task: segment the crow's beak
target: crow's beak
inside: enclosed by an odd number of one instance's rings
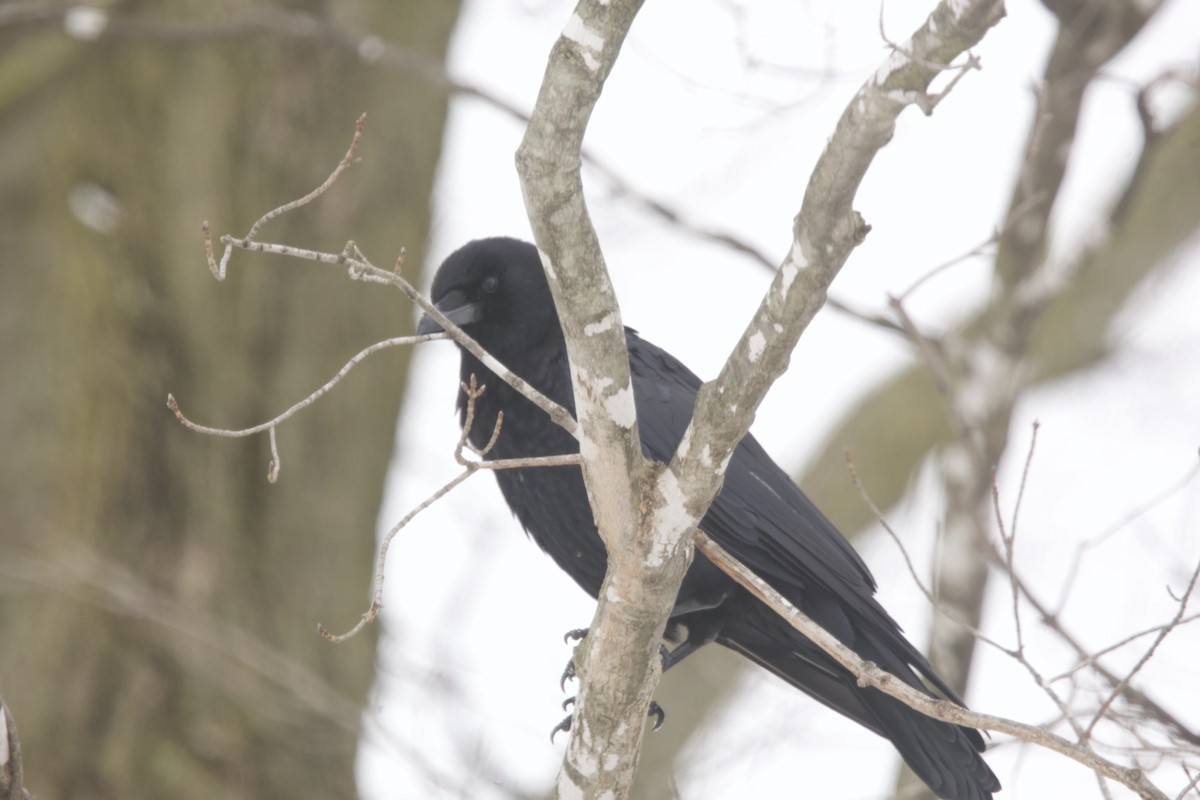
[[[452,322],[461,327],[479,320],[482,315],[482,310],[479,304],[468,300],[465,294],[458,290],[452,290],[436,303],[435,307]],[[425,335],[444,331],[443,327],[434,319],[427,314],[423,314],[417,326],[417,335]]]

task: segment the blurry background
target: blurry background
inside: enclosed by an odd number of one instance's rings
[[[351,237],[381,266],[405,246],[410,278],[475,236],[529,234],[512,160],[551,45],[570,13],[569,2],[401,3],[109,3],[92,9],[31,1],[0,4],[0,593],[0,690],[21,729],[29,788],[40,797],[543,797],[566,741],[547,741],[561,713],[562,632],[588,623],[593,605],[520,533],[488,476],[477,477],[416,520],[392,546],[382,624],[337,647],[314,635],[315,623],[345,630],[366,607],[376,537],[452,475],[457,355],[449,344],[388,352],[359,367],[334,393],[281,428],[282,475],[269,486],[267,441],[211,439],[183,430],[163,405],[169,391],[194,420],[234,428],[263,421],[310,392],[366,344],[410,331],[415,314],[399,295],[311,263],[237,253],[222,284],[205,267],[199,223],[240,236],[261,213],[318,185],[345,151],[358,112],[369,113],[360,164],[315,204],[269,224],[262,239],[337,252]],[[1050,3],[1071,27],[1034,0],[1016,0],[978,50],[984,70],[970,72],[929,119],[908,110],[855,202],[874,229],[834,285],[833,299],[868,316],[891,317],[886,302],[942,263],[979,250],[929,279],[904,302],[921,331],[941,339],[987,424],[1003,508],[1011,515],[1035,418],[1042,424],[1021,508],[1015,568],[1088,653],[1170,620],[1200,554],[1200,320],[1200,128],[1193,89],[1200,52],[1200,4],[1171,0],[1141,29],[1105,3]],[[806,178],[847,99],[887,56],[879,31],[900,42],[928,15],[932,2],[757,2],[659,0],[644,7],[592,121],[584,183],[627,323],[711,378],[770,281],[764,265],[691,229],[729,233],[773,263],[784,253]],[[924,582],[947,586],[983,556],[955,543],[954,438],[925,363],[902,334],[828,308],[801,341],[789,372],[766,400],[754,432],[857,544],[879,579],[883,602],[919,644],[928,641],[933,614],[897,552],[852,486],[841,453],[849,447],[867,490],[887,512]],[[638,787],[642,797],[892,797],[898,761],[887,744],[712,647],[671,673],[658,690],[668,725],[647,740]],[[1165,790],[1186,786],[1181,756],[1197,769],[1200,694],[1194,679],[1200,633],[1177,627],[1134,680],[1170,719],[1124,700],[1096,734],[1102,753],[1144,766]],[[975,708],[1037,724],[1060,713],[1011,657],[982,645],[972,661],[943,655]],[[1074,763],[996,737],[988,759],[1012,797],[1099,795],[1095,778]],[[980,361],[1026,272],[1053,298],[1010,347],[1026,369],[1014,376]],[[973,606],[987,635],[1015,647],[1010,579],[967,574]],[[1021,603],[1027,657],[1047,679],[1071,668],[1079,656]],[[1086,670],[1053,684],[1085,721],[1107,694],[1104,678]],[[1133,42],[1089,70],[1073,60],[1106,22]],[[1153,641],[1151,635],[1103,656],[1108,670],[1121,677]],[[1136,101],[1142,95],[1158,136],[1148,151]],[[645,200],[662,202],[688,224],[666,222]]]

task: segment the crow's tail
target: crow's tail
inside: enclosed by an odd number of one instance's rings
[[[859,687],[853,676],[789,626],[791,648],[781,649],[778,629],[766,635],[752,624],[727,627],[717,641],[736,650],[819,701],[890,740],[916,775],[944,800],[989,800],[1001,785],[980,754],[985,748],[983,739],[976,730],[929,718],[875,689]],[[916,688],[928,692],[904,658],[896,654],[894,648],[868,634],[860,636],[854,648],[862,658],[874,662]],[[919,654],[913,650],[922,672],[933,671]]]

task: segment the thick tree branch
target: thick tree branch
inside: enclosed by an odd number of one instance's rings
[[[1003,3],[998,0],[979,0],[968,3],[941,3],[904,46],[896,49],[876,74],[861,87],[846,108],[809,181],[793,230],[793,243],[766,296],[716,380],[702,387],[693,420],[669,469],[680,478],[681,491],[690,499],[689,511],[696,522],[720,488],[721,468],[713,477],[711,466],[726,464],[736,444],[744,436],[767,389],[786,368],[796,342],[823,303],[830,283],[869,228],[851,206],[856,190],[878,151],[891,139],[897,117],[907,105],[921,105],[940,67],[977,43],[1003,15]]]
[[[576,798],[624,797],[632,786],[648,704],[658,677],[657,646],[691,553],[685,543],[668,557],[648,558],[646,537],[641,537],[645,464],[641,453],[624,330],[619,310],[584,199],[580,170],[583,138],[589,119],[642,0],[585,0],[578,4],[552,51],[539,95],[516,160],[529,218],[561,320],[570,362],[584,476],[596,523],[608,554],[608,570],[590,633],[576,653],[576,665],[584,679],[577,697],[575,719],[557,786],[558,796]]]
[[[571,360],[585,473],[596,519],[609,552],[609,571],[581,662],[584,679],[571,740],[558,784],[559,796],[622,797],[632,781],[644,713],[654,684],[658,641],[689,556],[691,531],[715,497],[734,448],[746,432],[767,389],[783,370],[801,333],[823,303],[830,282],[868,230],[851,205],[861,179],[878,151],[890,140],[898,114],[911,103],[930,111],[934,103],[926,92],[942,67],[977,42],[1004,13],[1000,0],[944,3],[853,97],[812,176],[794,227],[792,247],[760,308],[716,381],[702,387],[693,420],[669,466],[657,472],[649,490],[640,489],[643,470],[621,321],[583,198],[579,172],[581,145],[589,117],[640,2],[580,2],[553,51],[530,125],[517,157],[527,208],[561,317]],[[602,713],[588,702],[592,691],[605,704]]]

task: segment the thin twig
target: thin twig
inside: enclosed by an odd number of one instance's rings
[[[1042,623],[1056,633],[1060,639],[1070,647],[1078,658],[1085,661],[1091,660],[1091,666],[1094,672],[1111,686],[1116,687],[1122,684],[1122,679],[1091,657],[1091,653],[1069,632],[1064,628],[1057,614],[1038,598],[1018,574],[1016,579],[1022,595],[1038,614]],[[1128,682],[1124,683],[1122,694],[1125,701],[1141,708],[1168,729],[1171,734],[1193,745],[1200,746],[1200,734],[1192,730],[1182,721]],[[1006,569],[1004,558],[992,545],[984,551],[989,560],[1001,568]]]
[[[387,552],[393,539],[420,513],[439,500],[480,470],[500,470],[533,467],[578,466],[583,462],[579,454],[483,461],[467,460],[462,454],[475,418],[475,401],[486,391],[486,385],[478,385],[475,376],[471,375],[469,384],[463,384],[462,388],[467,396],[467,407],[461,434],[455,449],[455,458],[465,469],[412,509],[383,536],[377,556],[374,578],[374,589],[370,605],[353,627],[343,634],[333,634],[323,624],[317,623],[317,633],[335,645],[351,638],[376,619],[383,607],[382,600]],[[487,446],[478,452],[480,456],[486,455],[494,445],[499,436],[503,418],[501,413],[497,420]]]
[[[988,251],[996,246],[1007,232],[1034,209],[1041,196],[1035,195],[1026,198],[1004,221],[1002,225],[997,226],[987,238],[968,250],[929,269],[895,297],[901,303],[928,281],[952,267],[974,258],[986,255],[996,255]]]
[[[1079,572],[1083,558],[1087,551],[1102,544],[1136,520],[1186,488],[1200,473],[1200,460],[1196,460],[1187,470],[1181,478],[1166,489],[1128,511],[1097,535],[1084,541],[1077,547],[1066,574],[1054,614],[1061,614],[1065,606]]]
[[[365,127],[366,113],[358,117],[351,143],[345,155],[324,182],[304,196],[285,203],[265,213],[253,224],[246,235],[242,238],[242,242],[253,242],[260,229],[268,222],[284,214],[308,204],[322,195],[331,187],[345,169],[358,161],[356,154]],[[219,263],[214,263],[208,223],[204,221],[203,228],[207,260],[210,268],[217,280],[224,280],[233,245],[230,237],[222,237],[225,248]]]
[[[394,346],[418,344],[422,342],[449,338],[443,332],[418,336],[396,337],[380,341],[365,348],[350,359],[337,373],[318,389],[277,416],[263,423],[242,429],[229,429],[206,426],[195,422],[186,417],[180,408],[177,400],[172,394],[168,394],[167,404],[182,425],[198,433],[229,438],[242,438],[269,431],[273,432],[278,425],[288,420],[300,411],[310,406],[335,387],[352,369],[374,353]],[[277,462],[278,456],[273,447],[273,454]]]
[[[719,568],[762,601],[856,677],[860,686],[875,688],[928,716],[950,723],[1008,734],[1062,754],[1098,773],[1121,783],[1146,800],[1168,800],[1167,796],[1151,783],[1141,769],[1124,767],[1108,760],[1086,747],[1072,742],[1044,729],[1004,718],[968,710],[950,701],[925,694],[870,662],[865,661],[798,609],[765,581],[750,570],[698,528],[693,536],[696,548]]]
[[[978,437],[972,435],[972,428],[962,411],[951,369],[939,345],[920,331],[899,298],[889,296],[889,305],[895,313],[902,328],[921,353],[933,377],[951,426],[962,445],[975,460],[980,462],[983,458]]]
[[[1017,654],[1024,655],[1024,640],[1020,609],[1020,590],[1016,579],[1015,558],[1015,543],[1020,506],[1024,495],[1036,446],[1039,424],[1036,420],[1033,424],[1031,439],[1013,512],[1011,526],[1006,528],[1004,520],[998,484],[994,471],[991,483],[993,511],[1004,550],[1004,559],[1010,582],[1012,611],[1017,641]]]
[[[1089,654],[1087,658],[1082,659],[1069,669],[1050,678],[1049,682],[1055,682],[1069,678],[1082,669],[1095,666],[1098,659],[1148,635],[1158,633],[1175,623],[1168,622],[1163,624],[1150,627],[1126,636],[1119,640],[1101,649]],[[1174,627],[1180,627],[1200,619],[1200,612],[1184,617]]]
[[[352,242],[338,254],[301,248],[280,244],[241,240],[225,235],[222,240],[226,245],[255,252],[267,253],[319,262],[346,268],[350,277],[355,280],[392,286],[399,289],[426,313],[435,319],[444,329],[447,335],[470,352],[499,377],[548,414],[553,421],[573,436],[578,438],[577,424],[571,413],[513,373],[440,312],[433,303],[396,272],[379,268],[366,259]],[[433,334],[439,338],[445,338],[438,334]]]
[[[277,444],[277,427],[273,425],[269,429],[269,441],[272,457],[268,469],[267,478],[268,482],[273,484],[277,482],[281,468],[281,461]]]
[[[969,632],[978,639],[1011,656],[1016,656],[1015,652],[1005,647],[989,637],[979,629],[950,612],[925,584],[919,575],[903,542],[864,487],[850,452],[847,448],[844,452],[844,458],[853,483],[861,498],[871,511],[876,520],[897,546],[903,558],[912,579],[930,604],[940,613]]]
[[[1103,702],[1086,729],[1085,735],[1090,735],[1098,722],[1104,717],[1105,713],[1115,700],[1119,697],[1135,676],[1150,659],[1166,636],[1180,624],[1185,615],[1189,600],[1200,576],[1200,559],[1192,572],[1186,588],[1179,599],[1177,612],[1172,619],[1157,635],[1146,651],[1133,667],[1112,690],[1108,697]]]

